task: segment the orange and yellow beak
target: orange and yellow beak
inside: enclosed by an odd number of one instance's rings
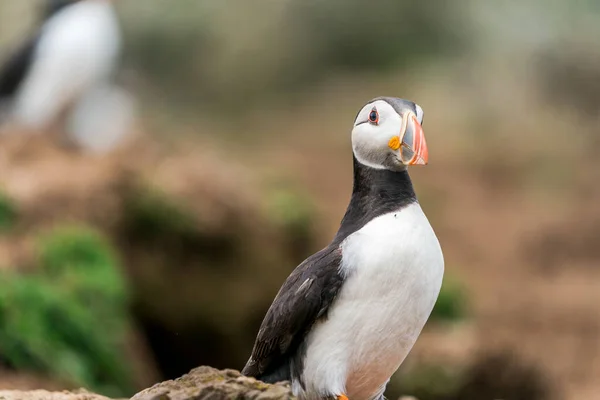
[[[389,142],[388,146],[394,150],[399,150],[402,163],[406,165],[427,165],[428,161],[428,150],[424,134],[422,127],[414,113],[408,111],[403,119],[402,127],[398,136],[394,136]]]

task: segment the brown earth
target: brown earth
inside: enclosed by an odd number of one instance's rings
[[[214,170],[213,165],[220,162],[215,153],[207,147],[182,148],[166,150],[151,140],[139,141],[106,157],[92,157],[58,146],[46,137],[2,137],[0,152],[0,180],[4,190],[18,206],[18,224],[0,240],[0,265],[30,271],[36,264],[35,238],[41,232],[60,224],[77,223],[90,224],[105,232],[120,251],[133,292],[133,310],[137,331],[132,333],[126,356],[134,361],[136,387],[145,387],[165,376],[175,376],[205,360],[219,366],[243,364],[254,339],[255,329],[281,282],[293,267],[298,249],[310,244],[311,238],[265,215],[264,194],[252,188],[253,176],[233,163]]]

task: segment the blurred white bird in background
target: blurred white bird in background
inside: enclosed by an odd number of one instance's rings
[[[66,132],[71,140],[81,147],[91,151],[106,151],[112,149],[131,130],[135,108],[133,99],[122,89],[117,87],[113,82],[121,49],[121,34],[117,17],[110,0],[46,0],[42,18],[42,24],[37,33],[20,48],[7,62],[0,71],[0,100],[7,121],[32,131],[40,132],[54,126],[64,113]]]
[[[122,138],[131,131],[134,122],[135,108],[135,103],[131,96],[124,90],[115,85],[107,83],[96,85],[85,93],[77,103],[68,121],[67,129],[73,141],[91,152],[102,153],[110,150],[120,143]]]

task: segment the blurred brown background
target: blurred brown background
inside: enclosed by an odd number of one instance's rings
[[[422,399],[591,399],[600,398],[600,212],[598,111],[600,106],[600,8],[596,2],[480,2],[473,0],[280,1],[120,0],[116,2],[125,44],[118,80],[134,94],[140,107],[133,141],[102,157],[62,148],[47,136],[10,135],[0,138],[0,272],[0,388],[84,386],[114,396],[125,396],[158,380],[174,378],[201,364],[240,369],[248,357],[261,319],[284,279],[301,260],[327,243],[336,231],[351,191],[350,126],[357,111],[368,99],[381,95],[403,97],[419,103],[425,111],[424,128],[430,151],[430,165],[410,170],[419,199],[440,240],[446,259],[444,290],[433,317],[388,390],[388,398],[411,393]],[[8,55],[31,26],[37,1],[0,0],[0,59]]]

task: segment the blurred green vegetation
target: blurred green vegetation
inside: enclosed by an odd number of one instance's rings
[[[420,400],[441,400],[456,392],[461,384],[461,372],[455,368],[436,364],[429,364],[423,363],[415,366],[405,373],[399,375],[398,380],[392,383],[398,388],[398,392],[413,396]]]
[[[468,36],[468,27],[462,25],[459,30],[455,24],[461,22],[463,16],[458,10],[464,1],[455,1],[451,3],[441,0],[435,0],[424,2],[417,0],[394,1],[376,0],[368,3],[358,0],[340,0],[326,1],[310,0],[290,2],[288,15],[299,22],[297,34],[305,33],[303,40],[311,43],[315,55],[309,68],[311,75],[326,68],[339,68],[355,70],[376,69],[405,66],[421,62],[427,57],[458,54]]]
[[[127,228],[127,236],[142,241],[153,241],[160,242],[164,239],[172,238],[176,241],[181,243],[193,240],[197,233],[198,226],[194,216],[157,188],[145,186],[128,191],[125,197],[125,224]]]
[[[0,232],[6,232],[10,230],[16,222],[18,216],[17,207],[14,201],[2,190],[0,190]]]
[[[217,109],[225,105],[242,105],[236,113],[247,112],[258,102],[289,96],[296,91],[314,87],[328,78],[340,74],[404,68],[442,57],[460,55],[466,49],[470,34],[469,25],[461,8],[468,0],[458,0],[451,3],[441,0],[422,2],[418,0],[399,1],[375,0],[367,4],[358,0],[307,1],[293,0],[279,2],[234,0],[227,2],[181,0],[177,9],[159,0],[148,0],[143,19],[137,17],[140,9],[132,2],[119,5],[124,16],[137,15],[124,27],[127,40],[126,64],[143,73],[165,94],[182,109],[188,101]]]
[[[461,320],[467,316],[468,302],[466,290],[463,284],[456,277],[448,276],[448,272],[446,272],[440,293],[437,300],[431,315],[430,320],[433,322],[449,322]]]
[[[498,350],[485,354],[477,354],[464,366],[422,363],[411,366],[392,383],[393,387],[401,393],[413,396],[420,400],[473,400],[490,399],[525,400],[548,400],[562,397],[550,392],[549,383],[544,373],[537,367],[520,358],[508,350]]]
[[[127,362],[122,355],[127,329],[127,306],[126,285],[122,276],[119,263],[112,249],[100,234],[87,228],[71,226],[52,230],[41,236],[38,243],[40,268],[33,275],[21,275],[11,272],[3,272],[0,281],[0,351],[3,363],[12,368],[41,372],[67,383],[78,385],[112,396],[123,396],[131,393],[133,388]]]
[[[302,260],[313,250],[314,238],[314,218],[316,214],[315,206],[310,196],[298,189],[286,187],[279,187],[268,192],[266,196],[266,213],[275,225],[281,229],[286,239],[286,245],[294,259]]]
[[[148,251],[154,253],[153,262],[155,267],[162,264],[167,271],[174,265],[184,265],[195,259],[203,260],[203,267],[218,267],[226,261],[232,259],[237,254],[235,230],[231,233],[224,225],[214,226],[207,224],[184,205],[154,186],[140,184],[127,190],[124,196],[124,211],[121,226],[123,241],[127,242],[127,250],[137,247],[144,252]]]
[[[123,308],[127,301],[126,287],[118,258],[110,245],[101,234],[91,229],[74,226],[68,226],[53,230],[41,236],[38,243],[39,258],[41,270],[50,281],[60,284],[64,290],[77,296],[81,300],[98,311],[93,303],[98,299],[98,306],[109,305],[116,310]]]

